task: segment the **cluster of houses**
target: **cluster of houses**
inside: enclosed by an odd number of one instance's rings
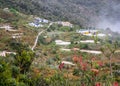
[[[33,21],[34,22],[29,23],[29,26],[36,27],[43,27],[43,24],[46,24],[50,22],[49,20],[37,17],[35,17]],[[63,26],[71,27],[72,29],[73,26],[74,25],[67,21],[63,22],[65,21],[58,21],[56,22],[52,22]]]
[[[37,17],[35,17],[33,21],[34,22],[29,23],[30,26],[35,27],[43,27],[42,23],[48,23],[50,22],[46,19],[44,19]]]
[[[81,30],[77,30],[76,32],[86,36],[91,36],[104,37],[108,35],[104,34],[99,32],[101,31],[94,29],[83,29]]]
[[[71,27],[72,29],[73,26],[74,25],[69,22],[58,21],[57,24],[59,24],[63,26]]]

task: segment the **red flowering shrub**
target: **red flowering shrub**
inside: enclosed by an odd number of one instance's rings
[[[82,58],[82,56],[79,57],[79,58],[80,65],[83,61]]]
[[[86,63],[82,63],[81,65],[81,69],[85,71],[86,69],[87,71],[87,64]]]
[[[97,86],[101,86],[101,84],[102,83],[98,82],[94,85]]]
[[[113,85],[114,86],[119,86],[118,82],[114,82]]]
[[[77,56],[75,56],[71,59],[76,63],[77,63],[79,59]]]
[[[64,66],[64,63],[61,63],[59,66],[59,68],[61,71]]]
[[[99,61],[97,63],[101,68],[103,66],[103,62]]]
[[[91,69],[91,70],[95,75],[96,76],[99,72],[99,70],[97,69]]]

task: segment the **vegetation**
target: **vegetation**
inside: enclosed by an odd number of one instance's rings
[[[107,11],[103,9],[107,9],[108,13],[106,17],[109,18],[117,16],[116,18],[119,17],[119,13],[116,10],[112,9],[112,5],[108,5],[108,3],[113,3],[113,2],[112,0],[104,0],[100,1],[92,0],[93,1],[85,0],[74,0],[76,1],[70,0],[50,0],[52,1],[46,0],[28,0],[0,0],[0,5],[3,9],[3,7],[7,7],[11,8],[11,7],[26,14],[38,15],[48,19],[52,21],[62,20],[67,21],[71,21],[73,23],[84,26],[90,25],[91,24],[89,23],[94,24],[97,22],[98,16],[100,16],[104,14],[101,13],[101,8],[103,12],[105,12]],[[119,4],[119,0],[115,0],[114,2]],[[94,19],[93,17],[94,15]]]
[[[18,31],[14,32],[7,31],[3,28],[1,28],[0,32],[0,55],[2,54],[1,53],[8,52],[5,56],[1,56],[0,59],[0,86],[119,86],[120,82],[120,59],[119,61],[120,53],[120,43],[119,38],[120,40],[119,34],[117,34],[118,36],[114,36],[114,34],[116,35],[116,33],[111,31],[110,34],[112,34],[113,36],[107,36],[103,38],[100,38],[96,36],[91,37],[87,37],[75,31],[81,29],[78,24],[73,27],[68,27],[57,24],[52,24],[48,29],[49,24],[44,24],[45,26],[40,28],[30,27],[27,23],[34,21],[34,16],[27,15],[23,14],[16,10],[20,10],[25,12],[27,9],[28,13],[33,13],[32,9],[36,7],[37,6],[43,6],[38,4],[34,5],[37,2],[32,1],[16,0],[13,1],[9,0],[0,0],[0,6],[2,7],[4,6],[2,5],[10,7],[7,5],[12,3],[9,10],[8,8],[7,11],[3,11],[6,9],[0,9],[0,20],[1,26],[4,25],[9,25],[13,27],[12,29]],[[40,31],[44,31],[38,38],[38,43],[33,52],[31,49],[33,45],[37,35]],[[97,54],[93,54],[79,51],[82,49],[83,50],[95,50],[100,51],[103,53],[98,55]],[[55,41],[56,40],[60,40],[70,42],[70,45],[57,45]],[[86,5],[90,4],[89,0],[85,0],[89,2],[85,4],[84,0],[75,0],[77,1],[70,0],[69,3],[73,2],[77,4],[81,4],[81,3]],[[19,38],[12,38],[12,35],[17,33],[22,33],[22,36]],[[94,40],[95,43],[80,43],[81,40]],[[42,2],[47,2],[47,0],[39,0]],[[57,15],[59,18],[59,15],[55,11],[54,15]],[[53,9],[51,8],[45,8],[40,11],[42,11],[46,9]],[[62,61],[66,61],[71,63],[68,64]],[[62,0],[58,2],[65,4]],[[13,53],[9,54],[10,50],[11,52],[15,52],[15,54]],[[36,8],[35,13],[38,9],[42,9],[40,8]],[[52,15],[51,13],[50,17],[55,18]],[[33,6],[33,8],[29,8],[29,6]],[[106,32],[106,34],[109,34],[109,32]],[[16,8],[14,6],[18,5]],[[99,41],[101,43],[96,43]],[[31,4],[31,2],[34,3],[34,4]],[[62,50],[62,49],[66,49],[67,50]],[[24,9],[22,8],[20,7],[24,7]],[[66,20],[65,18],[62,19]],[[68,0],[66,0],[67,3]],[[20,4],[17,3],[19,2]]]

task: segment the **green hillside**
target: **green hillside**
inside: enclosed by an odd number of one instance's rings
[[[102,18],[107,18],[110,22],[114,21],[113,26],[116,22],[119,26],[119,12],[117,11],[119,8],[119,0],[59,0],[0,0],[0,86],[119,86],[120,84],[120,36],[119,32],[113,32],[110,28],[104,29],[100,29],[99,27],[95,27],[94,24],[98,23]]]
[[[25,13],[26,14],[32,14],[41,16],[50,20],[68,20],[76,24],[83,25],[85,26],[89,24],[90,25],[94,25],[101,19],[101,15],[102,17],[106,17],[108,19],[117,19],[120,14],[117,10],[119,10],[119,0],[98,0],[79,0],[47,0],[0,0],[0,6],[3,7],[11,7],[17,10]],[[115,7],[115,8],[112,7],[116,6]]]

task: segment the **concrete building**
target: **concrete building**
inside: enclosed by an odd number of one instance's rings
[[[67,42],[60,40],[55,40],[56,45],[70,45],[71,43],[72,42]]]

